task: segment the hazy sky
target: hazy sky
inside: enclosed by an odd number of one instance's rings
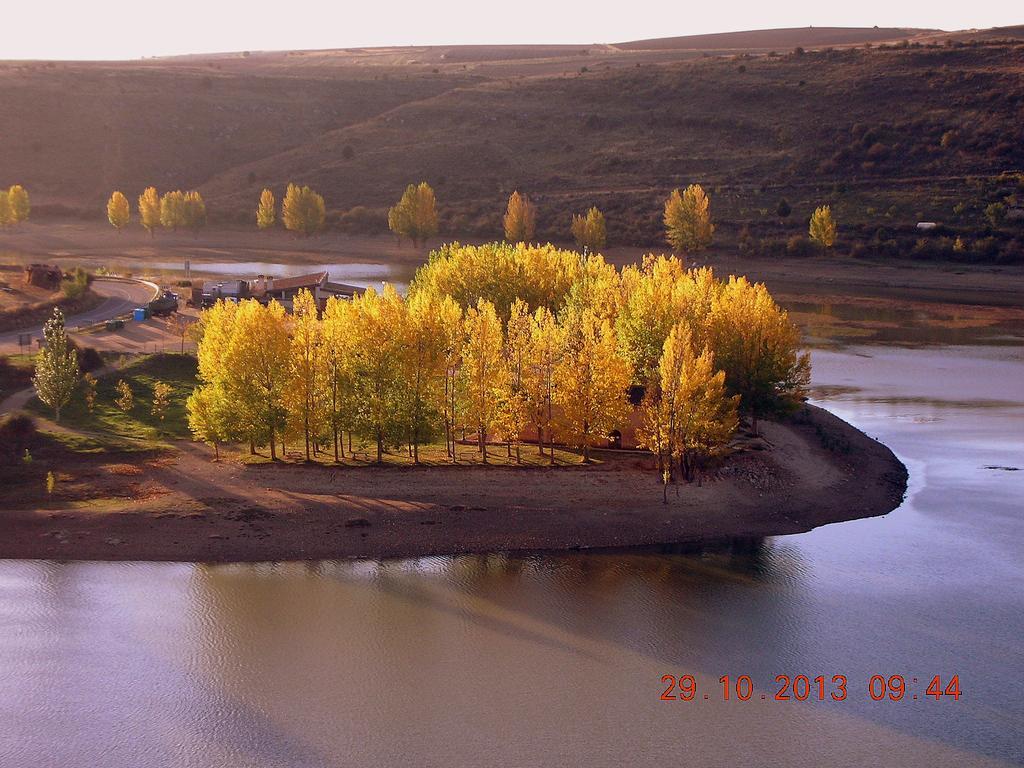
[[[10,0],[0,14],[0,58],[106,59],[205,52],[353,47],[357,46],[489,43],[594,43],[748,29],[809,26],[913,26],[950,30],[1024,23],[1020,4],[1007,0],[955,3],[944,0],[859,0],[843,3],[814,0],[759,0],[755,2],[682,2],[678,0],[644,0],[572,2],[557,0],[423,0],[413,3],[400,0],[153,0],[106,2],[88,0]]]

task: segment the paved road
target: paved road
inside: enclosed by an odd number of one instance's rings
[[[133,308],[144,305],[154,298],[152,286],[139,281],[114,280],[98,277],[92,282],[92,290],[99,295],[104,297],[104,301],[94,309],[83,313],[66,318],[65,324],[69,331],[79,326],[91,325],[130,312]],[[34,339],[42,337],[42,325],[22,329],[18,331],[0,333],[0,349],[8,352],[17,351],[18,337],[20,333],[31,333]]]

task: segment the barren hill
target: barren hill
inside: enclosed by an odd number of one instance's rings
[[[1018,120],[1024,97],[1024,41],[1019,28],[951,34],[927,30],[807,29],[712,35],[594,46],[450,46],[229,54],[104,63],[0,63],[0,100],[6,112],[0,132],[0,183],[22,182],[31,189],[38,214],[101,216],[108,192],[117,187],[133,197],[148,183],[160,188],[200,187],[213,219],[247,221],[263,185],[280,191],[289,180],[310,184],[325,194],[334,224],[351,207],[367,207],[340,223],[372,230],[408,181],[425,179],[437,187],[446,233],[496,236],[504,199],[514,187],[528,191],[540,203],[539,235],[564,238],[570,213],[596,203],[606,211],[613,240],[641,244],[659,241],[659,202],[670,188],[697,180],[709,187],[722,234],[777,229],[776,204],[787,197],[796,223],[818,202],[832,202],[845,224],[898,226],[924,218],[947,222],[957,203],[964,226],[981,227],[984,207],[1007,185],[999,174],[1024,168],[1024,125]]]

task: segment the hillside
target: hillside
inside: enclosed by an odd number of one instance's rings
[[[100,217],[110,189],[120,188],[133,197],[148,183],[163,188],[199,187],[207,198],[211,219],[247,221],[263,185],[280,191],[290,179],[315,186],[327,198],[332,224],[372,231],[382,226],[383,212],[409,181],[425,179],[437,188],[446,235],[497,236],[505,198],[514,187],[528,191],[540,205],[539,236],[565,239],[570,214],[594,203],[606,211],[612,241],[640,245],[660,243],[659,208],[668,190],[697,180],[710,189],[720,233],[727,242],[778,244],[803,228],[811,208],[831,202],[852,242],[887,241],[920,220],[934,220],[977,240],[994,235],[989,258],[1012,248],[1017,229],[988,233],[983,209],[997,199],[1019,205],[1018,178],[999,175],[1024,169],[1024,126],[1018,116],[1024,97],[1024,42],[1020,28],[953,34],[925,30],[805,29],[713,35],[595,46],[471,46],[225,54],[115,63],[0,63],[0,96],[6,111],[0,157],[5,182],[20,181],[31,189],[38,215]],[[784,223],[774,213],[783,197],[794,211]],[[342,219],[340,214],[358,205],[370,209]]]

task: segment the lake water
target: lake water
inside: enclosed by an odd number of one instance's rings
[[[644,553],[432,558],[406,561],[233,565],[0,562],[0,766],[224,766],[734,766],[1003,765],[1024,763],[1024,652],[1024,342],[1001,326],[997,344],[901,346],[898,342],[815,351],[816,400],[891,446],[911,470],[906,503],[889,515],[697,555]],[[847,675],[846,701],[774,701],[776,675]],[[908,688],[902,701],[872,701],[867,688],[871,676],[904,674]],[[664,674],[694,674],[699,692],[694,701],[660,701]],[[750,675],[754,692],[749,701],[722,701],[720,676]],[[944,686],[955,673],[962,696],[927,697],[926,686],[938,674]]]

